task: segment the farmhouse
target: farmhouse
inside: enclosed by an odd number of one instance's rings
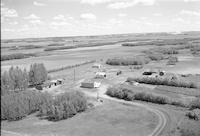
[[[92,68],[96,68],[100,69],[102,67],[101,64],[95,63],[92,67]]]
[[[86,79],[88,80],[84,80],[81,84],[81,87],[86,88],[98,88],[99,87],[101,83],[96,81],[92,79]]]
[[[95,78],[105,78],[106,77],[106,73],[104,72],[98,72],[95,74]]]

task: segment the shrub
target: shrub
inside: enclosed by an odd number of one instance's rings
[[[161,54],[149,54],[148,57],[153,61],[157,61],[165,59],[165,57]]]
[[[85,97],[83,93],[77,91],[75,92],[67,92],[63,94],[56,96],[55,99],[52,99],[41,104],[40,111],[40,115],[44,115],[48,117],[49,120],[52,120],[57,121],[62,119],[66,119],[73,116],[79,112],[86,110],[87,106],[87,102]]]
[[[178,62],[178,58],[173,56],[171,56],[167,59],[169,59],[167,63],[167,65],[174,65]]]
[[[192,101],[189,105],[190,109],[196,109],[196,108],[200,109],[200,98],[196,98],[196,99]]]
[[[181,136],[199,136],[200,134],[200,132],[197,132],[193,130],[190,129],[192,128],[187,128],[189,129],[182,129],[180,130]]]
[[[187,112],[186,115],[189,119],[198,120],[199,120],[198,115],[194,112]]]
[[[142,69],[143,67],[143,65],[137,65],[132,68],[136,69]]]

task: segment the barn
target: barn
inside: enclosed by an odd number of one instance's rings
[[[101,83],[96,81],[92,79],[86,79],[88,80],[84,80],[81,84],[81,87],[86,88],[98,88],[99,87]]]

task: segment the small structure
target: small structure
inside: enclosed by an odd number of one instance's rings
[[[96,68],[100,69],[102,67],[101,64],[95,63],[92,67],[92,68]]]
[[[150,75],[160,72],[158,70],[154,69],[146,69],[143,73],[143,75]]]
[[[81,84],[81,87],[86,88],[98,88],[101,84],[101,83],[91,79],[86,79],[88,80],[84,80]]]
[[[167,73],[165,71],[159,71],[159,76],[163,76]]]
[[[178,62],[178,58],[174,56],[170,56],[168,61],[167,64],[168,65],[174,65]]]
[[[58,85],[62,84],[63,83],[63,79],[55,79],[57,80],[52,80],[50,81],[51,85],[57,86]]]
[[[134,81],[130,81],[129,84],[132,85],[138,86],[140,84],[138,82]]]
[[[106,77],[106,73],[104,72],[98,72],[95,74],[95,78],[105,78]]]
[[[122,71],[120,70],[118,71],[117,71],[116,75],[118,75],[122,74]]]
[[[64,80],[65,79],[57,79],[58,84],[62,84]]]
[[[51,88],[51,84],[50,81],[47,81],[42,84],[36,86],[35,88],[38,90],[42,90],[46,88],[47,90],[47,88]]]

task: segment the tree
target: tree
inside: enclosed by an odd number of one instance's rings
[[[21,91],[25,90],[28,86],[28,74],[24,68],[24,71],[23,71],[18,67],[11,67],[8,71],[4,71],[4,72],[1,77],[1,90],[2,94],[0,95],[3,95],[7,93],[10,93],[12,91]]]
[[[34,64],[30,66],[29,77],[29,81],[30,85],[36,85],[41,84],[45,81],[47,80],[47,71],[45,67],[44,68],[44,64],[40,63],[41,64],[35,63]]]

